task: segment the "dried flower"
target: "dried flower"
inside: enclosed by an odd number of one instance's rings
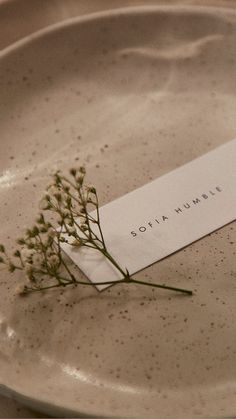
[[[87,190],[89,193],[96,194],[96,189],[93,185],[89,185],[88,187],[87,185]]]
[[[13,273],[15,271],[16,267],[13,263],[9,263],[8,265],[8,269],[10,273]]]
[[[55,254],[54,254],[50,256],[49,255],[48,261],[49,265],[54,268],[56,268],[60,265],[60,261],[59,257]]]
[[[26,248],[22,248],[21,252],[20,252],[22,260],[26,263],[30,261],[32,258],[35,252],[35,250],[33,249]]]
[[[145,285],[180,292],[191,295],[191,291],[165,285],[136,280],[131,277],[127,269],[123,269],[110,254],[106,246],[100,222],[99,207],[97,192],[93,185],[83,185],[86,172],[84,166],[78,169],[73,168],[69,171],[72,179],[65,176],[58,172],[53,175],[53,181],[48,187],[44,196],[40,203],[41,211],[51,211],[57,218],[56,227],[46,220],[44,213],[40,213],[36,220],[36,224],[31,228],[27,229],[25,235],[16,241],[20,248],[15,250],[13,257],[16,261],[7,255],[4,246],[0,243],[0,252],[4,256],[0,256],[0,263],[5,264],[9,271],[21,270],[26,276],[28,284],[18,286],[18,293],[23,294],[34,291],[41,291],[47,289],[81,284],[91,286],[92,283],[76,279],[72,273],[69,264],[64,259],[61,244],[66,242],[72,246],[93,248],[104,255],[124,277],[118,281],[104,281],[96,285],[107,285],[120,283]],[[93,209],[96,216],[90,214],[88,206]],[[67,236],[72,236],[72,240],[68,241]]]
[[[44,257],[42,253],[36,253],[33,255],[32,262],[33,266],[37,269],[40,269],[42,266],[44,261]]]
[[[73,226],[67,226],[67,232],[70,236],[71,235],[75,236],[76,234],[76,228]]]
[[[28,277],[32,277],[34,270],[33,265],[29,263],[26,263],[25,266],[25,272]]]
[[[14,256],[18,258],[21,258],[21,252],[18,250],[17,249],[14,253]]]
[[[27,292],[27,287],[23,284],[19,285],[17,285],[15,289],[15,292],[20,295],[23,295],[27,293],[28,291]]]
[[[70,170],[70,174],[74,177],[76,176],[77,170],[75,168],[71,168]]]
[[[44,211],[45,210],[49,210],[51,208],[51,204],[48,198],[48,196],[44,196],[40,202],[39,207],[40,209]]]
[[[0,245],[0,253],[4,253],[5,252],[5,248],[1,243]]]

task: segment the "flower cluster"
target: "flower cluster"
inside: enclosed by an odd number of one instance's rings
[[[65,242],[72,246],[92,248],[103,254],[116,268],[122,275],[122,279],[118,281],[108,281],[100,282],[99,285],[118,283],[134,283],[181,292],[191,295],[191,291],[179,288],[136,280],[131,277],[127,269],[123,269],[110,254],[106,246],[101,226],[100,220],[98,196],[95,187],[84,183],[86,172],[84,166],[77,169],[71,169],[69,178],[57,171],[52,178],[52,182],[48,187],[40,203],[41,212],[32,228],[26,230],[25,235],[17,240],[18,247],[11,258],[8,254],[4,246],[0,243],[0,264],[5,264],[11,274],[17,270],[23,271],[27,281],[18,291],[21,295],[34,291],[42,291],[50,288],[63,287],[70,285],[94,285],[89,282],[78,280],[73,274],[69,265],[63,256],[62,246]],[[55,223],[50,222],[44,217],[47,210],[54,215]]]

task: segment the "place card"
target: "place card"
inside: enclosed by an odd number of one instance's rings
[[[101,224],[107,247],[110,252],[123,268],[127,268],[131,274],[135,273],[175,252],[236,219],[236,139],[235,139],[180,167],[137,189],[115,200],[100,208]],[[82,248],[78,249],[65,244],[63,249],[94,284],[103,281],[111,281],[120,279],[121,275],[108,261],[105,257],[95,250]],[[99,285],[99,290],[105,287]]]

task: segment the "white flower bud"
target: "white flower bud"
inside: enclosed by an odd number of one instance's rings
[[[33,256],[32,260],[33,262],[33,264],[35,268],[41,268],[42,264],[44,260],[44,259],[43,255],[39,253],[35,253]],[[32,270],[31,271],[32,273]]]
[[[28,276],[32,276],[33,272],[33,268],[31,264],[30,263],[26,263],[25,266],[25,271],[27,275]]]
[[[63,209],[62,214],[63,217],[68,218],[66,217],[71,217],[71,214],[69,210],[67,209]]]
[[[84,175],[78,175],[80,176],[76,176],[76,182],[80,185],[82,185],[84,179]]]
[[[48,259],[48,263],[54,268],[59,266],[60,262],[60,261],[59,257],[55,254],[53,255],[51,255]]]
[[[96,194],[96,190],[94,186],[92,185],[88,185],[86,188],[89,193]]]
[[[80,226],[81,230],[85,232],[86,231],[88,230],[88,225],[86,223],[82,223]]]
[[[15,292],[20,295],[21,295],[25,294],[26,290],[26,288],[24,284],[19,284],[21,285],[17,285],[15,289]]]
[[[35,254],[35,250],[33,249],[23,248],[21,251],[21,255],[23,262],[27,263],[32,257]]]
[[[76,234],[76,228],[73,226],[67,226],[67,231],[69,235],[73,235]]]
[[[48,237],[54,238],[55,237],[57,233],[56,232],[53,228],[51,228],[49,229],[47,235],[48,233]]]
[[[56,186],[55,185],[51,185],[48,189],[48,191],[51,195],[55,196],[56,194],[60,193],[60,192]]]
[[[48,210],[50,208],[50,204],[47,198],[45,197],[43,198],[42,198],[39,204],[39,208],[42,210]]]

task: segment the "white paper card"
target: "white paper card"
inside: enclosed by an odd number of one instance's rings
[[[149,183],[100,208],[101,224],[107,246],[110,252],[123,268],[127,268],[131,274],[139,271],[230,222],[236,219],[236,139],[235,139]],[[88,277],[93,283],[120,279],[121,275],[107,260],[96,251],[83,248],[79,250],[65,244],[64,249],[71,258]],[[100,285],[99,290],[105,287]]]

